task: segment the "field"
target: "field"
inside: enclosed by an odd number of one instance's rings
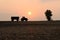
[[[5,21],[1,21],[0,24],[0,40],[60,40],[60,21],[49,21],[51,22],[45,21],[39,21],[25,22],[15,22]]]

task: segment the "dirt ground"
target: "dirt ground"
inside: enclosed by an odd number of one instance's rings
[[[0,40],[60,40],[60,26],[55,25],[57,26],[51,25],[46,26],[48,25],[19,25],[17,26],[6,26],[8,27],[5,26],[1,27],[0,25]]]

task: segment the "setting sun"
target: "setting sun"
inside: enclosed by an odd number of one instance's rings
[[[28,15],[31,15],[32,14],[30,10],[28,13]]]

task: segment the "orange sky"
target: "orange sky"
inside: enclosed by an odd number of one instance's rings
[[[10,17],[13,16],[20,16],[21,19],[22,16],[26,16],[29,20],[29,21],[33,21],[46,20],[44,13],[47,9],[48,9],[52,10],[53,14],[53,18],[52,16],[53,20],[60,20],[60,0],[0,0],[0,21],[3,20],[3,21],[6,20],[4,21],[10,20]],[[28,12],[31,11],[31,15],[28,15]]]

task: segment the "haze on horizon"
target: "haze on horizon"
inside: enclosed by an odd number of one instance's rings
[[[54,20],[60,20],[60,0],[0,0],[0,21],[9,21],[11,16],[19,16],[21,18],[23,16],[27,17],[30,21],[37,21],[42,20],[46,20],[46,18],[44,12],[48,9],[50,9],[51,10],[53,15],[52,18]],[[30,15],[27,14],[30,13]]]

